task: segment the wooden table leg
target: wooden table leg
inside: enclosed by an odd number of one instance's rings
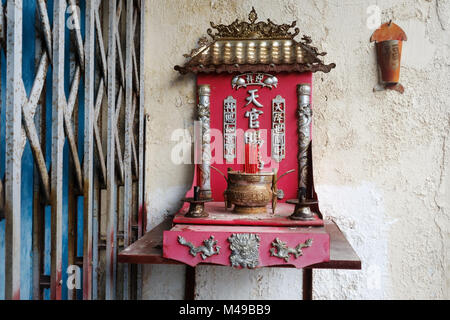
[[[195,291],[196,281],[195,277],[196,269],[195,267],[187,266],[186,265],[185,285],[185,300],[187,300],[191,301],[195,300]]]
[[[313,277],[313,269],[303,269],[303,300],[311,300],[313,299],[312,295]]]

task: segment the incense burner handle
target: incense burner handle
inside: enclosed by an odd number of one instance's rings
[[[272,200],[272,214],[274,214],[277,206],[278,196],[278,189],[277,184],[280,179],[289,174],[295,172],[295,169],[290,170],[286,172],[278,177],[277,176],[277,169],[273,169],[274,175],[273,173],[272,188],[272,193],[273,191]]]
[[[223,177],[226,181],[228,184],[228,179],[222,171],[211,165],[210,167],[216,171],[223,176]]]
[[[232,207],[232,203],[227,199],[227,194],[226,189],[224,193],[223,193],[225,205],[225,210],[226,210]],[[226,180],[228,186],[229,181],[228,180],[228,179],[222,171],[217,168],[213,166],[209,166],[216,171],[221,175],[222,175],[225,180]],[[232,169],[230,168],[227,170],[229,171]]]
[[[277,178],[275,175],[276,182],[275,180],[275,184],[276,183],[282,178],[287,175],[296,171],[295,169],[292,169],[288,171],[283,174]]]

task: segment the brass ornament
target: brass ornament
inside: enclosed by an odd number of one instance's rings
[[[204,199],[200,200],[192,198],[185,198],[181,201],[190,203],[190,205],[188,211],[185,215],[185,217],[192,218],[204,218],[209,216],[209,214],[205,209],[205,203],[207,202],[211,202],[214,200],[212,199]]]
[[[307,186],[307,182],[309,171],[309,162],[308,157],[309,149],[311,141],[311,136],[310,127],[312,119],[312,110],[310,104],[310,99],[311,89],[309,84],[298,85],[299,106],[298,104],[298,133],[299,141],[298,139],[299,149],[298,158],[300,175],[299,188],[306,190]]]
[[[234,234],[227,239],[230,243],[230,249],[232,252],[230,256],[230,261],[232,266],[235,267],[249,268],[252,269],[257,267],[259,263],[259,253],[260,237],[256,234]]]
[[[286,104],[285,100],[282,96],[278,95],[275,99],[272,100],[272,127],[271,134],[272,138],[271,153],[273,159],[278,163],[285,159],[286,155],[286,140],[285,136],[286,132],[285,120],[286,116],[285,114],[286,108]]]
[[[291,220],[310,221],[314,221],[316,216],[315,215],[313,211],[311,210],[311,206],[315,205],[319,202],[317,200],[313,200],[307,199],[303,196],[301,196],[301,199],[297,199],[287,200],[286,203],[295,205],[294,213],[289,217]]]
[[[241,88],[247,88],[247,86],[259,86],[262,88],[266,87],[270,89],[274,87],[276,88],[278,84],[278,78],[274,75],[263,73],[247,73],[241,74],[233,77],[232,82],[232,88],[237,90]]]
[[[337,66],[333,63],[325,65],[320,57],[326,55],[326,52],[320,52],[317,47],[311,45],[312,41],[310,37],[304,35],[299,42],[294,39],[300,32],[299,28],[294,28],[297,25],[295,21],[290,24],[276,24],[269,19],[257,22],[257,14],[253,7],[248,17],[250,22],[236,20],[229,25],[211,23],[212,28],[216,30],[208,29],[207,33],[212,37],[211,43],[203,37],[199,42],[197,47],[188,54],[184,55],[189,60],[182,66],[175,66],[175,70],[183,74],[190,72],[195,74],[202,73],[255,73],[303,72],[309,71],[314,72],[321,71],[326,73]]]
[[[191,50],[192,51],[188,54],[183,54],[183,57],[187,58],[191,58],[196,55],[201,51],[206,48],[206,46],[210,44],[207,37],[204,36],[199,39],[197,43],[198,47]]]
[[[224,101],[223,106],[223,141],[224,139],[223,146],[224,150],[223,151],[224,157],[227,162],[233,162],[236,157],[236,130],[237,126],[236,105],[236,100],[232,96],[228,96]]]
[[[205,209],[205,203],[210,202],[214,201],[213,200],[212,198],[208,199],[204,199],[200,198],[201,196],[201,191],[199,186],[195,186],[194,189],[194,197],[192,198],[184,198],[183,197],[182,202],[187,202],[190,204],[187,212],[184,217],[191,218],[204,218],[209,216],[209,214]]]
[[[261,116],[264,112],[255,108],[252,108],[252,109],[246,112],[244,117],[249,119],[249,128],[252,129],[259,129],[260,127],[259,116]]]
[[[300,84],[297,89],[298,99],[298,108],[297,112],[298,116],[298,145],[299,149],[298,156],[299,178],[298,193],[298,199],[288,200],[287,203],[295,205],[294,213],[289,218],[293,220],[310,221],[315,220],[315,216],[311,209],[312,205],[317,204],[316,200],[307,198],[310,196],[308,182],[310,173],[310,164],[311,160],[309,159],[311,140],[311,135],[310,128],[312,119],[311,98],[311,88],[310,84]]]
[[[230,171],[228,174],[228,186],[225,192],[227,200],[235,205],[233,212],[240,214],[263,213],[267,212],[267,206],[271,201],[274,196],[272,190],[273,173],[260,173],[250,174]]]
[[[196,247],[190,242],[186,241],[186,239],[181,236],[178,236],[178,242],[182,245],[187,247],[190,248],[189,253],[194,257],[196,257],[199,252],[200,254],[202,259],[204,260],[211,256],[220,254],[220,246],[217,246],[217,240],[214,240],[214,236],[210,236],[210,238],[203,241],[203,245],[198,247]]]
[[[295,248],[291,248],[286,245],[288,244],[282,241],[278,238],[276,238],[272,243],[272,248],[270,248],[271,257],[272,256],[277,257],[285,260],[285,262],[289,262],[290,257],[291,253],[295,258],[296,259],[304,254],[303,253],[302,248],[307,248],[312,246],[313,241],[314,240],[310,239],[307,240],[303,243],[298,244]]]
[[[198,119],[201,123],[202,130],[201,135],[202,133],[202,161],[199,166],[200,186],[200,199],[211,199],[212,196],[210,180],[211,149],[210,144],[211,137],[210,136],[210,96],[211,92],[210,85],[200,85],[198,89],[199,103],[197,107]]]
[[[262,21],[255,23],[258,18],[258,16],[253,6],[248,18],[250,23],[236,19],[232,24],[228,25],[221,24],[217,25],[210,21],[211,28],[218,30],[214,35],[212,29],[207,30],[208,35],[214,40],[226,38],[255,39],[292,39],[299,34],[300,30],[296,27],[293,34],[289,30],[296,26],[296,21],[294,21],[290,24],[284,24],[278,25],[274,23],[268,18],[266,23]]]

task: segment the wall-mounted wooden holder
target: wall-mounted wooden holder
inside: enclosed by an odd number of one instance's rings
[[[380,78],[381,82],[374,89],[374,91],[379,91],[387,89],[395,90],[403,94],[404,88],[399,82],[401,64],[402,42],[407,40],[405,32],[397,25],[391,21],[382,25],[373,33],[370,40],[371,42],[375,41],[376,43],[377,60],[380,73]]]

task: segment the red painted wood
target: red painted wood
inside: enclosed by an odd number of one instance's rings
[[[209,213],[209,217],[203,218],[190,218],[185,216],[189,209],[189,205],[187,202],[175,216],[173,220],[174,224],[187,224],[210,225],[235,225],[258,226],[282,226],[286,227],[295,226],[323,226],[324,224],[323,220],[316,217],[316,220],[312,221],[300,221],[288,219],[288,217],[294,212],[294,205],[285,203],[279,203],[274,215],[271,214],[272,210],[270,204],[267,209],[267,213],[261,214],[252,214],[246,215],[234,214],[230,209],[226,210],[225,207],[224,202],[211,202],[205,204],[205,210]]]
[[[231,252],[228,239],[232,234],[241,233],[247,233],[256,234],[260,237],[259,258],[259,267],[291,265],[297,268],[303,268],[318,263],[330,261],[330,252],[329,235],[324,228],[306,228],[294,227],[290,228],[282,227],[266,227],[195,225],[185,225],[177,224],[169,231],[165,231],[163,237],[163,257],[179,261],[191,266],[195,266],[200,263],[205,263],[229,266],[231,265],[229,259]],[[277,238],[286,243],[289,247],[293,248],[309,239],[313,239],[313,243],[311,247],[303,249],[303,255],[296,259],[292,254],[288,262],[280,258],[271,256],[270,251],[271,243]],[[211,256],[204,260],[201,257],[199,253],[195,258],[189,252],[189,248],[178,243],[178,236],[182,236],[189,242],[197,246],[203,245],[203,240],[208,239],[212,234],[218,242],[216,246],[220,246],[220,254]]]
[[[182,262],[169,259],[163,257],[163,232],[171,230],[173,218],[169,217],[157,226],[149,231],[140,239],[119,253],[118,258],[118,263],[143,264],[182,264]],[[330,261],[319,263],[306,267],[309,268],[334,269],[344,269],[361,270],[361,260],[336,224],[328,220],[324,220],[324,228],[330,237]],[[289,264],[281,267],[292,267]],[[207,261],[204,265],[208,265]]]
[[[274,168],[278,168],[279,175],[292,169],[297,170],[298,165],[297,160],[298,147],[297,124],[297,85],[303,83],[312,83],[312,75],[309,71],[304,73],[284,73],[276,74],[278,81],[278,87],[273,89],[250,86],[236,90],[232,88],[231,80],[237,74],[198,74],[197,79],[197,85],[207,84],[211,86],[210,108],[211,124],[212,160],[211,164],[226,174],[227,168],[230,167],[234,170],[244,171],[244,144],[238,144],[237,157],[233,164],[224,163],[222,137],[219,133],[223,132],[223,101],[230,95],[236,99],[237,121],[237,140],[244,139],[244,131],[248,129],[249,119],[245,117],[245,112],[255,108],[264,112],[259,118],[260,129],[267,129],[266,134],[261,130],[262,136],[265,142],[261,149],[266,166],[263,171],[270,171]],[[271,160],[271,141],[272,101],[277,95],[281,95],[286,101],[286,158],[280,163]],[[298,172],[285,176],[279,183],[278,188],[285,192],[285,200],[289,199],[297,198]],[[223,193],[226,188],[226,181],[222,176],[211,169],[211,180],[212,196],[215,201],[223,201]],[[248,94],[248,90],[258,89],[258,96],[257,101],[262,104],[263,108],[256,107],[252,104],[246,107]],[[241,135],[238,129],[242,129]]]

